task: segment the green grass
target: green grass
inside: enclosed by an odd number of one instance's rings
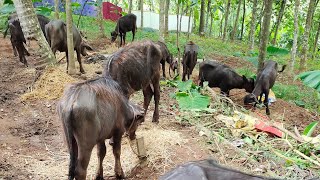
[[[320,110],[320,100],[319,93],[315,90],[311,88],[304,86],[291,85],[287,85],[280,83],[276,83],[272,89],[274,92],[277,98],[279,98],[310,110],[319,112]]]

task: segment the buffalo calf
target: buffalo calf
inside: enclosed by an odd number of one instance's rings
[[[27,62],[25,56],[25,55],[29,56],[30,55],[28,51],[26,49],[24,45],[26,42],[20,23],[19,18],[18,20],[17,14],[13,14],[8,17],[8,26],[4,33],[4,37],[6,37],[7,33],[8,29],[9,30],[11,35],[10,39],[14,53],[15,57],[17,54],[17,50],[18,52],[19,60],[27,66]],[[38,20],[40,25],[40,27],[43,33],[45,33],[45,26],[50,20],[46,17],[42,15],[37,15]]]
[[[209,88],[210,87],[218,87],[221,89],[221,93],[225,94],[228,96],[231,89],[237,88],[240,89],[244,89],[248,92],[252,92],[254,88],[254,79],[250,78],[248,80],[245,76],[241,76],[234,71],[233,69],[228,66],[219,63],[215,61],[211,61],[207,60],[208,61],[201,62],[199,65],[199,76],[200,84],[198,85],[203,86],[203,81],[208,81]]]
[[[122,45],[122,40],[124,45],[125,43],[126,32],[132,31],[132,35],[133,35],[132,41],[134,41],[135,33],[137,28],[136,23],[136,19],[137,19],[136,15],[132,14],[128,14],[118,19],[117,24],[114,31],[112,33],[111,31],[112,42],[114,42],[119,34],[120,38],[120,48]]]
[[[256,79],[255,86],[251,94],[246,95],[244,99],[244,104],[255,103],[261,103],[261,99],[263,94],[265,95],[264,104],[266,107],[266,114],[270,116],[270,112],[268,104],[269,103],[268,99],[269,91],[273,86],[275,82],[277,76],[277,72],[283,72],[286,66],[287,65],[282,66],[282,70],[278,71],[278,66],[277,62],[270,60],[266,62],[264,62],[263,67],[258,74]],[[260,97],[259,102],[257,98],[259,95]]]
[[[67,61],[67,72],[68,70],[69,64],[68,57],[67,36],[66,25],[63,21],[59,20],[51,20],[45,27],[45,31],[47,40],[53,52],[53,54],[55,54],[57,50],[61,52],[65,52],[66,53]],[[93,50],[90,46],[83,41],[81,36],[80,33],[74,24],[72,28],[73,32],[73,39],[74,49],[76,52],[77,56],[77,60],[79,64],[81,73],[85,73],[84,68],[83,70],[81,59],[81,54],[84,56],[87,56],[86,49],[91,50]]]
[[[159,111],[160,89],[160,62],[163,57],[159,46],[155,43],[151,41],[142,41],[133,43],[120,49],[116,52],[111,55],[104,70],[103,75],[109,75],[115,80],[119,83],[125,95],[129,98],[134,92],[142,89],[144,97],[144,108],[146,112],[151,100],[152,96],[154,96],[155,105],[153,117],[153,122],[159,122]]]
[[[109,139],[113,136],[113,152],[115,160],[115,174],[117,178],[124,178],[124,174],[120,163],[121,145],[121,139],[124,132],[127,132],[131,140],[135,139],[135,132],[144,115],[144,110],[138,106],[131,103],[123,96],[122,91],[118,83],[113,80],[109,77],[101,77],[99,78],[80,83],[73,84],[65,90],[64,94],[57,106],[58,115],[62,121],[66,139],[70,155],[69,174],[69,180],[73,180],[75,178],[78,180],[85,180],[87,168],[93,147],[97,144],[98,163],[99,163],[96,175],[96,179],[103,179],[103,160],[106,154],[106,150],[105,139]]]
[[[165,62],[166,62],[170,65],[169,67],[169,74],[171,77],[171,72],[170,70],[173,70],[174,73],[177,68],[177,64],[174,62],[173,63],[173,58],[171,53],[170,53],[168,48],[167,48],[166,44],[160,41],[156,42],[160,47],[160,49],[162,54],[162,58],[160,62],[162,66],[162,69],[163,77],[166,78],[165,69]]]
[[[199,46],[194,43],[195,42],[190,41],[185,45],[183,59],[182,61],[183,65],[183,70],[182,81],[185,81],[185,76],[187,76],[189,80],[191,75],[194,68],[197,62],[197,55],[199,50]]]

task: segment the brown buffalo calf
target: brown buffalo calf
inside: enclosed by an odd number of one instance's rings
[[[118,51],[111,55],[104,70],[104,75],[109,75],[115,80],[119,83],[125,95],[129,98],[133,93],[142,89],[144,97],[144,108],[146,112],[151,100],[152,96],[154,96],[155,103],[155,107],[153,117],[153,122],[159,122],[159,111],[160,89],[160,62],[162,59],[162,54],[159,45],[151,41],[143,41],[141,42],[135,42],[120,49]]]
[[[144,110],[136,105],[130,103],[123,95],[120,87],[117,82],[116,82],[109,77],[103,77],[80,83],[73,84],[65,90],[64,95],[58,104],[57,108],[59,116],[62,121],[70,155],[69,174],[69,180],[76,178],[78,180],[82,180],[86,179],[86,173],[92,150],[96,144],[99,164],[96,176],[96,179],[103,179],[103,170],[102,163],[106,153],[105,139],[109,139],[113,136],[113,152],[115,159],[115,174],[117,178],[124,178],[124,173],[123,173],[120,161],[121,147],[121,139],[124,132],[128,133],[131,140],[135,139],[135,132],[139,123],[143,120],[144,114]]]
[[[189,41],[185,46],[183,58],[182,62],[183,64],[183,71],[182,80],[185,81],[185,76],[187,76],[189,80],[191,75],[194,68],[197,62],[197,55],[199,50],[199,46],[194,43],[195,42]]]

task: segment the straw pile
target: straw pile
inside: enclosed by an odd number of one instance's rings
[[[66,70],[61,70],[60,68],[54,67],[50,67],[45,70],[39,79],[35,84],[33,89],[31,89],[31,92],[29,92],[21,96],[22,101],[23,100],[30,100],[35,99],[33,100],[40,99],[47,99],[52,100],[60,98],[63,94],[63,92],[65,85],[69,83],[76,82],[76,79],[68,75],[65,71]]]
[[[36,100],[43,99],[54,100],[60,98],[63,94],[64,89],[66,85],[67,84],[76,82],[80,81],[84,79],[88,79],[93,78],[97,76],[96,71],[102,70],[102,66],[99,64],[83,64],[83,67],[87,74],[79,76],[80,79],[75,78],[71,76],[66,73],[66,62],[65,64],[58,66],[47,68],[40,77],[31,90],[27,93],[21,96],[22,101],[23,100]],[[78,63],[76,63],[76,71],[78,71],[79,67]]]
[[[172,158],[176,156],[174,149],[175,146],[178,145],[180,146],[186,142],[187,141],[183,138],[182,138],[180,133],[176,131],[166,129],[162,129],[160,126],[149,123],[142,130],[137,132],[138,137],[139,136],[143,136],[145,141],[145,147],[147,151],[147,156],[148,166],[151,167],[156,170],[160,171],[165,172],[174,165],[175,165],[172,159]]]

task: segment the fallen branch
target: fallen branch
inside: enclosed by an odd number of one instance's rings
[[[289,131],[284,128],[283,128],[279,126],[277,126],[273,124],[270,125],[278,129],[288,135],[293,138],[299,142],[304,143],[305,141],[301,138],[297,137],[296,135]]]
[[[320,167],[320,162],[317,161],[312,159],[299,151],[295,149],[293,151],[297,154],[304,158],[305,159]]]

